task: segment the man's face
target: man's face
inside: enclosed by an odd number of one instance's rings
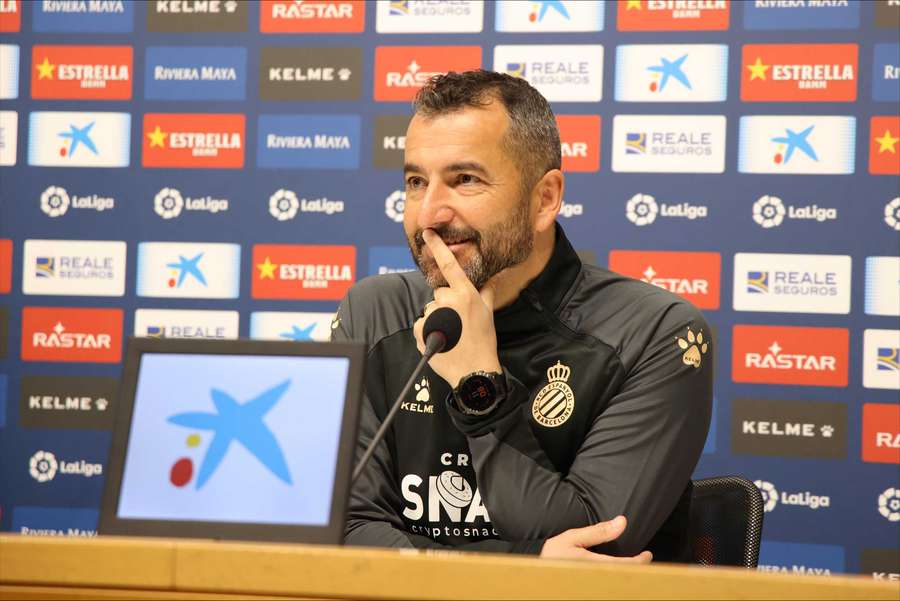
[[[429,118],[415,115],[408,128],[405,147],[405,176],[406,196],[404,215],[404,228],[413,257],[433,289],[447,285],[422,237],[424,229],[432,228],[449,247],[474,286],[479,289],[494,275],[525,260],[533,250],[534,234],[528,195],[523,191],[518,166],[502,147],[501,141],[508,125],[508,117],[502,104],[495,101],[482,108],[467,108],[447,114]]]

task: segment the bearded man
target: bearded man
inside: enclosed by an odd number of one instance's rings
[[[350,493],[346,544],[524,553],[609,561],[686,560],[690,477],[702,451],[710,420],[713,379],[709,327],[694,306],[665,290],[581,262],[556,221],[564,191],[559,134],[548,102],[523,79],[480,70],[434,77],[417,95],[406,138],[404,230],[420,272],[374,276],[356,284],[341,304],[334,324],[333,341],[360,340],[368,345],[366,389],[360,428],[359,453],[367,446],[421,357],[423,320],[438,307],[451,307],[461,315],[462,335],[456,347],[433,358]]]

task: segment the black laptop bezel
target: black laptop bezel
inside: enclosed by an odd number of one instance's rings
[[[128,341],[105,480],[98,532],[102,535],[117,535],[327,544],[342,544],[344,534],[351,473],[355,454],[364,371],[365,347],[362,343],[332,343],[252,340],[201,340],[144,338],[130,337]],[[349,359],[349,365],[329,518],[325,526],[263,523],[240,523],[219,521],[126,519],[117,516],[126,454],[130,437],[139,367],[143,355],[152,353],[167,354],[304,356],[309,357],[343,357]]]

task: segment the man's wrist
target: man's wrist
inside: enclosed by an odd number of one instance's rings
[[[457,387],[452,390],[448,400],[457,410],[466,415],[476,417],[483,417],[492,413],[506,399],[508,388],[505,375],[502,368],[495,372],[477,371],[462,377]]]

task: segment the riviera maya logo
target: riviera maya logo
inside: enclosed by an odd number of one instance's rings
[[[290,485],[292,481],[284,455],[276,437],[263,421],[263,417],[277,404],[292,382],[286,380],[242,404],[229,394],[219,389],[211,388],[210,393],[216,412],[188,412],[175,414],[168,418],[169,423],[193,429],[212,432],[212,440],[209,444],[197,475],[195,487],[198,491],[210,480],[224,459],[232,443],[236,441],[255,457],[266,469],[283,482]],[[194,474],[194,461],[188,457],[181,457],[170,468],[170,480],[173,485],[180,488],[191,482]],[[191,433],[185,441],[190,449],[199,447],[203,439],[198,433]]]
[[[686,338],[676,337],[676,343],[679,348],[685,351],[682,356],[682,362],[687,365],[697,368],[701,367],[702,356],[706,354],[708,349],[708,342],[704,342],[704,337],[702,329],[695,335],[693,331],[688,326]]]

